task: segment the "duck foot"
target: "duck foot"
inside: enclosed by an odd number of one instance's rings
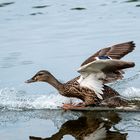
[[[72,104],[63,104],[62,109],[66,110],[77,109],[81,109],[86,107],[84,103],[80,103],[76,105]]]

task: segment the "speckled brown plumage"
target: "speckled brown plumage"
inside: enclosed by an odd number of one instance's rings
[[[84,106],[95,105],[100,105],[100,104],[102,101],[93,90],[85,86],[81,86],[77,80],[81,77],[79,76],[65,83],[62,83],[55,78],[51,73],[45,70],[41,70],[36,74],[31,79],[27,80],[27,83],[35,82],[40,81],[49,83],[51,85],[58,90],[61,95],[68,97],[74,97],[82,100]],[[108,56],[112,58],[113,59],[119,59],[123,57],[125,55],[134,50],[135,46],[135,44],[131,41],[132,42],[128,42],[115,45],[111,47],[105,48],[100,50],[96,53],[90,57],[85,61],[82,64],[82,66],[95,60],[95,57],[102,56]],[[106,78],[104,79],[98,79],[103,81],[103,84],[106,83],[111,82],[111,81],[120,79],[124,76],[121,75],[123,74],[122,69],[131,67],[135,66],[133,62],[128,62],[119,61],[121,62],[117,63],[117,67],[116,65],[112,67],[105,67],[105,69],[102,69],[102,73],[103,71],[106,75]],[[103,90],[102,89],[103,94],[101,95],[104,101],[105,99],[109,105],[114,103],[114,107],[116,105],[115,103],[115,99],[114,97],[112,101],[106,99],[110,99],[111,98],[119,95],[119,93],[110,87],[106,85],[103,85]],[[123,105],[124,102],[119,102]],[[115,62],[114,60],[113,63]]]
[[[86,106],[91,105],[99,105],[101,101],[98,97],[97,99],[97,96],[94,91],[89,89],[90,88],[82,87],[81,87],[77,81],[79,77],[75,78],[70,81],[67,81],[69,82],[63,84],[63,88],[60,90],[63,90],[59,93],[63,95],[63,96],[70,97],[75,97],[80,99],[83,100]],[[103,99],[105,99],[115,96],[120,94],[118,92],[114,90],[110,87],[106,85],[104,85],[103,95]]]
[[[40,71],[34,76],[29,80],[27,81],[28,83],[33,82],[42,81],[47,82],[53,86],[58,90],[61,95],[68,97],[74,97],[82,100],[83,101],[83,105],[87,106],[92,105],[96,105],[96,106],[100,104],[101,102],[101,101],[97,96],[94,91],[90,89],[85,87],[81,87],[79,83],[76,81],[80,78],[78,77],[77,77],[65,83],[61,83],[49,72],[45,70],[41,71]],[[117,91],[114,90],[108,86],[104,85],[103,95],[103,99],[106,99],[114,96],[119,95]]]

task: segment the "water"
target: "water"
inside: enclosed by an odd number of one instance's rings
[[[121,93],[120,94],[131,99],[140,99],[140,89],[139,85],[140,77],[140,65],[139,60],[140,46],[139,36],[140,25],[140,7],[139,9],[140,2],[139,0],[135,1],[120,0],[116,1],[112,0],[107,1],[103,0],[85,0],[67,0],[63,1],[59,0],[30,0],[26,1],[20,0],[1,0],[0,3],[0,49],[0,105],[0,133],[1,139],[8,140],[23,140],[27,139],[31,136],[46,138],[54,140],[59,139],[67,140],[80,139],[78,136],[80,135],[82,140],[91,139],[89,136],[95,137],[95,132],[103,133],[102,137],[96,137],[96,139],[113,138],[118,136],[121,139],[138,140],[140,135],[139,131],[140,127],[139,113],[116,113],[111,119],[109,113],[100,114],[100,113],[95,114],[90,112],[86,113],[80,112],[63,112],[62,110],[58,110],[62,105],[63,103],[76,102],[80,101],[76,99],[70,99],[63,97],[52,87],[45,83],[36,83],[27,85],[24,82],[35,74],[39,69],[46,69],[52,72],[56,77],[62,81],[66,81],[78,75],[76,71],[82,62],[88,57],[97,51],[101,48],[113,45],[119,43],[133,40],[136,44],[136,49],[130,54],[123,59],[133,61],[137,64],[134,69],[126,70],[125,79],[112,84],[110,85]],[[80,126],[81,133],[76,129],[74,133],[69,129],[76,127],[83,122],[83,126]],[[84,134],[83,132],[86,128],[92,130]],[[91,119],[93,123],[89,126],[84,124],[87,123],[88,125]],[[94,129],[93,125],[96,120],[98,120]],[[120,119],[116,123],[116,117]],[[18,131],[21,135],[16,135]],[[54,110],[47,110],[49,109],[56,109]]]

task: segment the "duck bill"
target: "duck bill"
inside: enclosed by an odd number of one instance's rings
[[[24,82],[27,83],[32,83],[37,81],[35,80],[32,78]]]

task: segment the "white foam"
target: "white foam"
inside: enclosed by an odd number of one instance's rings
[[[80,100],[72,98],[67,98],[57,93],[56,95],[55,93],[49,94],[36,94],[38,95],[32,94],[28,94],[25,92],[18,91],[14,88],[5,88],[0,90],[0,107],[11,109],[44,109],[56,109],[62,107],[63,103],[72,103],[79,102]]]
[[[126,88],[121,94],[120,92],[121,95],[126,97],[130,99],[135,99],[140,100],[140,89],[138,88],[132,87],[128,87],[130,88]]]
[[[81,101],[75,98],[69,98],[59,95],[61,94],[56,93],[46,94],[48,93],[40,94],[30,94],[24,91],[18,91],[14,88],[4,88],[0,90],[0,108],[6,108],[14,110],[34,109],[57,109],[61,107],[62,107],[63,103],[76,103],[81,102]],[[131,87],[126,89],[121,93],[120,93],[121,95],[133,100],[133,99],[140,100],[140,89],[138,88]]]

